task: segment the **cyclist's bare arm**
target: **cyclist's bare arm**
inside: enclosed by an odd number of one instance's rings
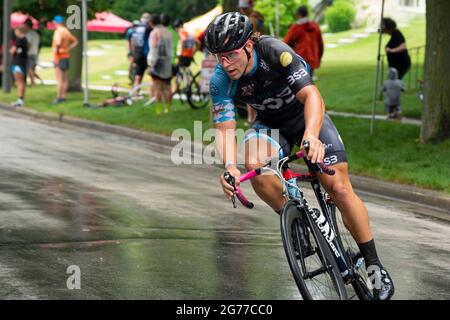
[[[297,92],[296,97],[304,106],[305,132],[301,141],[308,140],[310,144],[310,148],[307,157],[312,163],[321,162],[323,161],[324,153],[324,147],[322,143],[319,139],[319,135],[322,125],[324,117],[325,107],[324,103],[319,91],[315,85],[309,85]]]
[[[240,180],[240,171],[236,168],[237,158],[237,154],[236,129],[236,121],[231,120],[219,123],[216,123],[216,140],[215,138],[216,145],[216,149],[220,156],[223,160],[224,165],[227,165],[226,170],[235,178],[236,182],[236,186],[239,186]],[[233,187],[228,184],[224,178],[221,174],[220,180],[223,190],[226,195],[228,199],[231,199],[233,192]]]

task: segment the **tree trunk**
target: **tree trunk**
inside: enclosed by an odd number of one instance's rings
[[[237,0],[223,0],[223,11],[224,13],[229,12],[233,12],[238,11],[238,7],[239,1]]]
[[[70,55],[70,68],[68,72],[69,86],[68,91],[73,92],[77,92],[81,91],[82,64],[83,41],[82,40],[82,28],[78,29],[74,29],[70,30],[77,39],[78,40],[78,44],[75,48],[71,50]]]
[[[450,80],[449,82],[450,62],[449,56],[450,50],[450,20],[447,15],[450,11],[450,1],[434,1],[428,0],[426,3],[426,44],[424,76],[424,104],[422,116],[422,123],[421,140],[425,143],[438,143],[450,137]]]

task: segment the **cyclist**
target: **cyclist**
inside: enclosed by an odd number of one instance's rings
[[[344,222],[357,243],[365,260],[371,281],[375,281],[374,295],[376,299],[386,300],[391,298],[394,292],[393,282],[379,260],[370,228],[367,209],[355,193],[349,180],[347,159],[343,143],[330,117],[324,112],[325,107],[319,91],[311,80],[309,65],[287,45],[281,41],[271,37],[252,32],[252,26],[247,17],[238,12],[221,14],[208,25],[206,36],[206,45],[209,51],[214,54],[219,62],[210,81],[210,92],[213,103],[213,115],[216,128],[216,147],[225,164],[225,169],[233,175],[238,186],[240,174],[237,163],[235,131],[236,127],[235,111],[235,102],[246,103],[257,110],[257,118],[246,135],[244,153],[246,170],[250,170],[260,167],[273,155],[287,156],[295,143],[300,145],[305,140],[309,140],[310,148],[307,157],[312,163],[323,162],[337,172],[332,176],[319,174],[321,183],[341,211]],[[252,186],[260,198],[279,214],[285,203],[279,179],[273,175],[262,175],[252,179]],[[224,192],[229,200],[232,196],[234,190],[221,175],[220,181]],[[279,129],[279,138],[270,137],[274,129]],[[250,150],[249,145],[250,141],[256,142],[256,150]]]

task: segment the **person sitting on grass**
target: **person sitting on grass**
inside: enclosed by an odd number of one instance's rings
[[[15,45],[12,46],[10,50],[11,55],[13,55],[12,64],[12,71],[17,88],[18,92],[18,100],[11,105],[17,107],[22,107],[24,104],[25,91],[26,81],[27,63],[28,55],[28,42],[25,36],[26,34],[26,28],[24,25],[20,25],[14,30],[16,38]]]

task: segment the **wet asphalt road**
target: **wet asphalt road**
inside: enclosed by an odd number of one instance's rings
[[[173,166],[170,161],[170,149],[141,141],[79,128],[51,126],[0,112],[0,299],[299,299],[299,295],[284,255],[278,228],[279,218],[260,202],[248,186],[243,186],[249,198],[255,202],[255,209],[233,208],[222,196],[218,183],[220,169],[212,166]],[[420,215],[421,208],[408,204],[384,200],[368,195],[361,195],[368,207],[379,253],[395,281],[397,299],[450,299],[450,223]],[[70,265],[79,266],[81,273],[81,289],[69,290],[66,283],[69,276],[66,272]]]

